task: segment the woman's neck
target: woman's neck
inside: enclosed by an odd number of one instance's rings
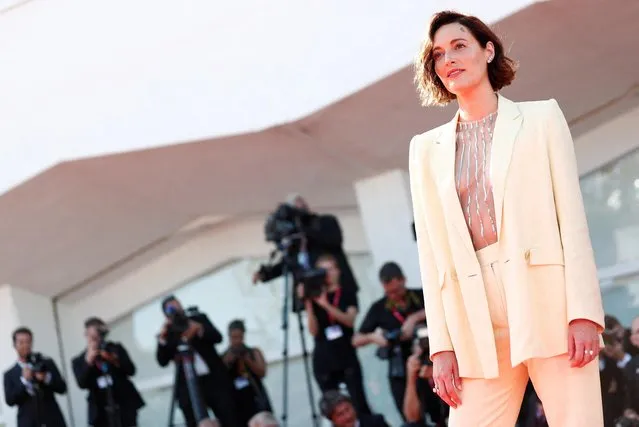
[[[340,285],[338,284],[330,284],[327,289],[327,292],[333,292],[337,291],[340,287]]]
[[[491,84],[482,85],[471,92],[470,93],[458,96],[458,101],[460,113],[459,120],[463,122],[473,121],[481,119],[494,112],[497,110],[498,100],[497,96],[493,90]]]

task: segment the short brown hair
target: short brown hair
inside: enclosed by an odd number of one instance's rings
[[[456,95],[448,91],[435,72],[435,65],[432,56],[434,36],[441,27],[453,23],[459,23],[468,29],[481,46],[485,48],[488,42],[492,42],[495,48],[495,55],[493,59],[488,65],[488,74],[493,90],[497,91],[510,84],[514,80],[517,67],[517,63],[505,54],[503,44],[497,35],[482,21],[477,17],[450,11],[443,11],[437,13],[432,17],[428,33],[415,60],[415,80],[422,104],[426,106],[437,105],[443,106],[456,99]]]

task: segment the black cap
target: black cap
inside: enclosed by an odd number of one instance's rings
[[[385,284],[389,282],[394,279],[404,279],[405,277],[400,267],[397,263],[390,261],[392,262],[387,262],[380,268],[379,273],[379,278],[382,283]]]

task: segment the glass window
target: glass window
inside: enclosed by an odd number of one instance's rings
[[[598,268],[606,267],[621,263],[639,259],[639,189],[639,150],[636,150],[587,175],[581,179],[581,187],[596,260]]]
[[[632,321],[639,313],[639,274],[615,279],[613,287],[607,289],[603,296],[604,309],[606,313],[617,317],[624,326],[629,327]]]

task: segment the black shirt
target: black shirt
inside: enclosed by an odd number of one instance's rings
[[[318,362],[323,364],[332,365],[331,361],[342,362],[354,355],[355,351],[351,343],[354,328],[343,325],[334,318],[323,308],[313,301],[313,311],[316,317],[318,326],[318,331],[315,337],[315,343],[314,356]],[[327,299],[330,304],[343,312],[347,312],[349,307],[353,307],[358,308],[358,301],[355,292],[341,288],[334,292],[327,293]]]
[[[374,302],[368,311],[360,327],[359,332],[365,334],[374,332],[378,327],[386,331],[392,331],[401,328],[406,318],[413,313],[424,310],[424,298],[422,289],[406,289],[406,297],[407,303],[404,309],[393,308],[393,305],[386,296]],[[412,353],[412,340],[401,341],[402,354],[405,362]]]

